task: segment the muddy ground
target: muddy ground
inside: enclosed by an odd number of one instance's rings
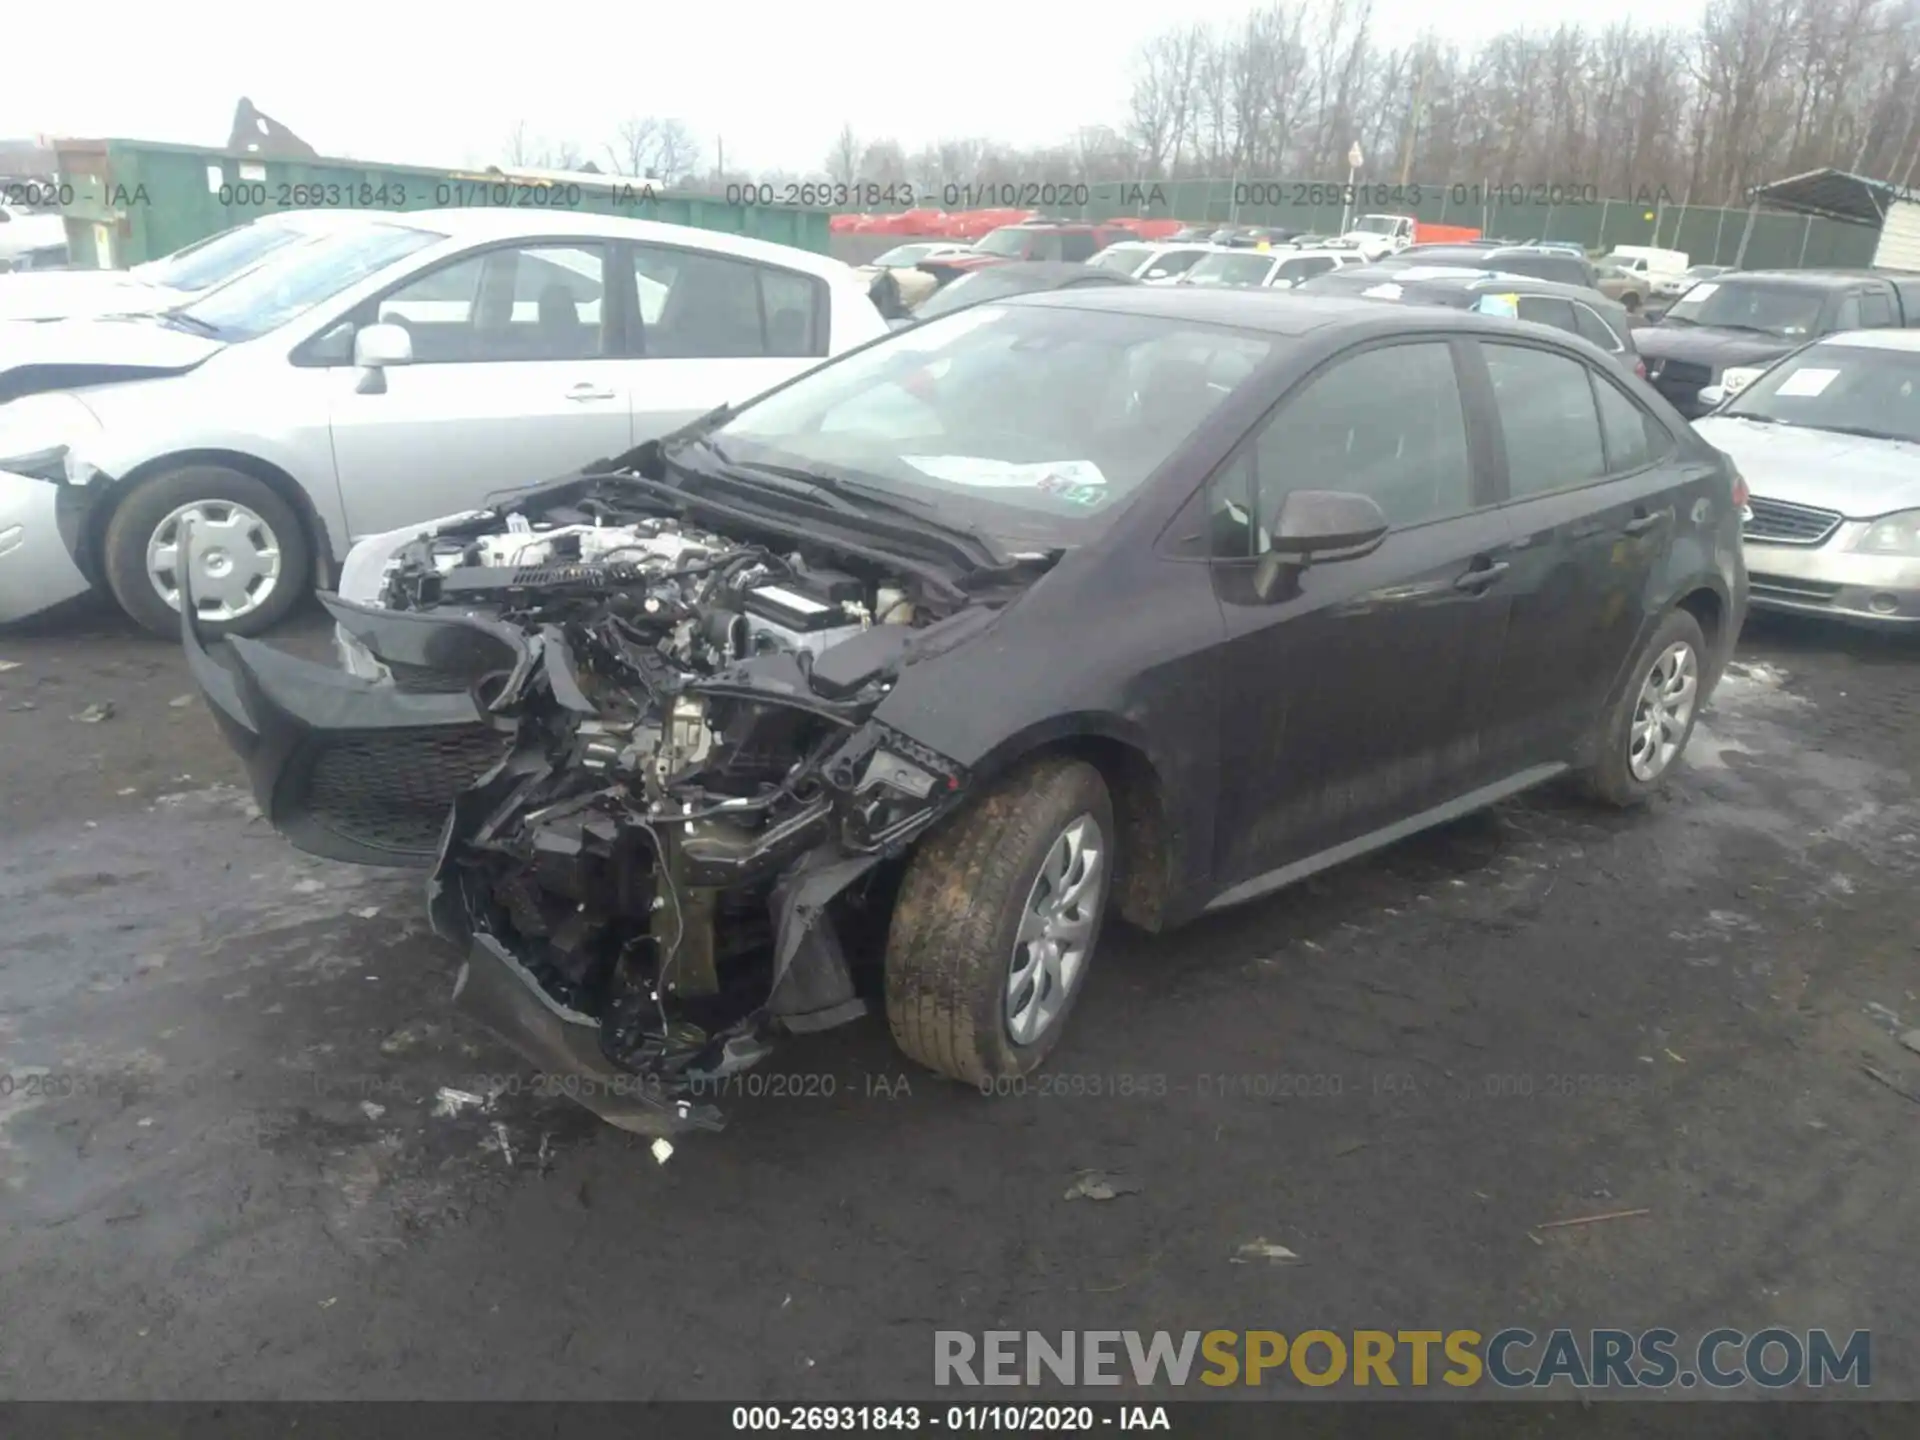
[[[1646,815],[1615,817],[1549,793],[1511,804],[1167,938],[1111,930],[1089,993],[1050,1069],[1024,1096],[987,1099],[912,1070],[876,1020],[789,1044],[760,1095],[733,1099],[724,1134],[682,1140],[666,1164],[561,1098],[532,1094],[524,1067],[445,1007],[457,957],[425,933],[417,881],[299,857],[261,824],[174,648],[83,610],[0,639],[0,1117],[0,1394],[16,1397],[905,1397],[930,1394],[934,1329],[1623,1327],[1873,1329],[1875,1393],[1920,1397],[1913,1234],[1920,1147],[1920,1057],[1897,1040],[1919,1024],[1920,647],[1757,619],[1670,795]],[[1139,1189],[1108,1201],[1063,1198],[1081,1170],[1114,1172]],[[1233,1263],[1253,1240],[1287,1247],[1299,1263]],[[1640,1208],[1648,1215],[1542,1231],[1542,1222]],[[295,648],[323,648],[311,617],[282,637]],[[441,1088],[489,1093],[491,1107],[448,1105]]]

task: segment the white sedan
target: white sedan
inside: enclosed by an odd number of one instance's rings
[[[888,330],[854,269],[822,255],[739,236],[617,217],[501,209],[459,209],[364,216],[176,309],[149,316],[0,325],[0,621],[15,620],[99,587],[154,633],[174,633],[182,567],[190,565],[196,610],[207,633],[260,633],[317,584],[327,585],[356,539],[472,507],[494,492],[562,475],[665,434],[723,404],[742,402]]]

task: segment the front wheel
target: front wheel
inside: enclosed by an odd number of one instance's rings
[[[167,638],[178,634],[181,577],[186,568],[199,620],[207,633],[253,635],[272,627],[297,604],[308,582],[312,561],[307,537],[293,509],[264,482],[241,471],[214,465],[186,465],[145,480],[117,506],[106,530],[103,561],[109,585],[122,608],[145,629]],[[191,528],[191,555],[184,539]]]
[[[1682,609],[1668,614],[1639,653],[1623,691],[1602,719],[1596,759],[1586,778],[1588,791],[1607,804],[1624,807],[1643,803],[1653,795],[1679,762],[1697,719],[1706,673],[1706,644],[1697,619]]]
[[[907,1055],[942,1075],[981,1086],[1025,1075],[1037,1067],[1054,1046],[1084,985],[1099,937],[1115,863],[1111,801],[1098,770],[1082,761],[1042,760],[1004,779],[921,846],[908,866],[893,912],[885,963],[886,1010],[894,1040]]]

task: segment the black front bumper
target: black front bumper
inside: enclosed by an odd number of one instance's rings
[[[416,693],[293,657],[255,641],[233,636],[204,645],[189,614],[182,612],[182,641],[191,670],[228,741],[243,760],[261,813],[298,848],[321,857],[367,865],[425,867],[433,864],[454,798],[499,762],[512,742],[511,726],[485,712],[473,688],[453,693]],[[525,650],[511,632],[470,621],[412,617],[353,606],[329,597],[326,604],[337,620],[366,641],[377,657],[470,677],[473,683],[526,662]]]

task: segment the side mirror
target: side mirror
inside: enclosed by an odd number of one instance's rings
[[[1702,388],[1697,394],[1697,403],[1708,408],[1715,408],[1727,399],[1727,393],[1724,385],[1714,384]]]
[[[1255,578],[1256,594],[1268,600],[1280,589],[1283,579],[1314,563],[1358,558],[1377,549],[1391,526],[1385,514],[1372,498],[1358,493],[1304,490],[1289,492],[1269,527],[1268,552],[1262,556]]]
[[[372,369],[413,363],[411,334],[402,326],[387,321],[359,328],[354,335],[353,362],[357,367]]]

